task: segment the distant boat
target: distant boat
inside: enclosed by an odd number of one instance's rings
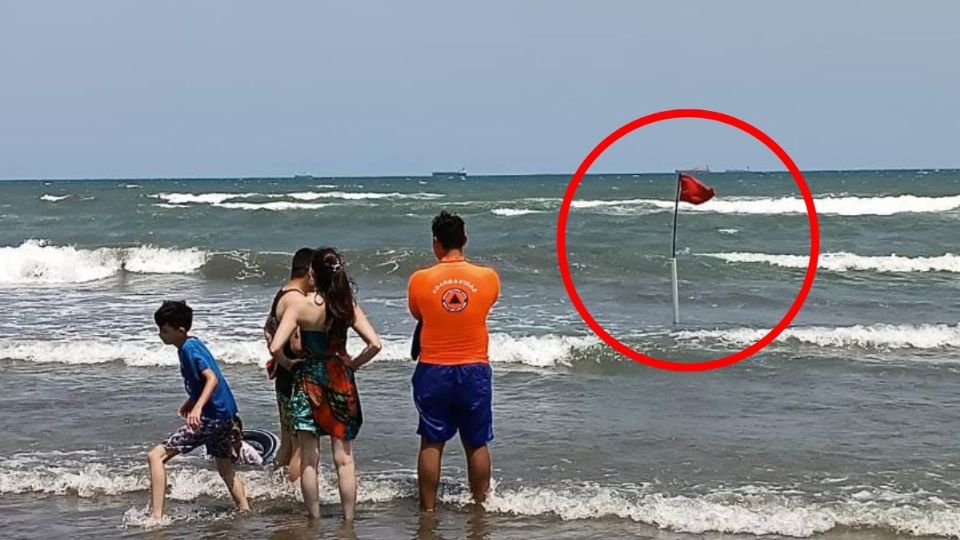
[[[681,169],[681,173],[682,172],[710,173],[711,172],[708,165],[702,165],[698,166],[694,166],[686,169]]]
[[[461,180],[465,180],[467,176],[466,169],[462,168],[458,171],[435,171],[430,175],[434,178],[457,179]]]
[[[743,169],[726,169],[721,172],[728,173],[747,173],[751,172],[749,167],[747,167]]]
[[[294,180],[312,180],[314,177],[311,175],[304,175],[300,174],[302,175],[297,175],[293,176]]]

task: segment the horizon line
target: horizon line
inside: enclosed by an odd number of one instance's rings
[[[199,180],[223,180],[280,179],[284,180],[299,179],[414,179],[433,178],[432,172],[421,174],[400,174],[380,175],[368,174],[352,175],[348,174],[340,175],[308,174],[236,176],[157,176],[77,177],[0,178],[0,182],[36,182],[59,181],[105,181],[109,180],[124,181]],[[671,175],[681,172],[708,174],[751,174],[790,173],[786,170],[772,170],[732,169],[699,171],[691,169],[681,169],[670,171],[618,172],[602,172],[588,173],[583,176],[628,176]],[[900,167],[879,169],[869,168],[833,169],[833,168],[801,170],[801,173],[842,172],[921,171],[960,171],[960,167]],[[507,177],[555,176],[572,177],[574,173],[566,172],[549,172],[525,173],[467,173],[466,177],[484,177],[488,178]],[[450,171],[449,174],[455,175],[458,171]]]

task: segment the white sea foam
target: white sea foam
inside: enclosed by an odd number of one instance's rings
[[[445,197],[441,194],[425,192],[421,193],[377,192],[356,192],[338,191],[277,193],[229,193],[221,192],[199,193],[160,193],[150,196],[172,205],[205,204],[225,208],[247,210],[270,210],[315,209],[325,206],[303,204],[303,202],[332,199],[345,201],[376,200],[431,200]],[[277,201],[258,203],[244,203],[235,201],[252,198],[283,199],[292,199],[292,201]]]
[[[174,249],[145,246],[126,248],[107,248],[83,249],[70,246],[52,246],[41,240],[26,240],[19,246],[0,247],[0,284],[78,283],[102,279],[116,274],[123,270],[139,273],[162,273],[166,274],[189,273],[198,269],[207,261],[207,254],[197,249]]]
[[[299,200],[308,201],[320,199],[366,200],[395,199],[431,200],[444,197],[443,194],[425,192],[419,193],[405,193],[393,192],[389,193],[375,192],[354,192],[332,191],[330,192],[301,192],[285,194],[275,194],[271,196],[289,197]]]
[[[571,203],[571,208],[588,208],[630,206],[647,206],[653,208],[659,208],[664,201],[649,199],[624,199],[622,200],[573,200]]]
[[[137,273],[166,274],[184,274],[194,272],[203,266],[208,258],[208,254],[201,250],[193,248],[185,249],[173,249],[150,246],[141,246],[130,248],[120,248],[120,256],[126,271]]]
[[[151,196],[165,201],[171,204],[218,204],[229,200],[249,198],[260,196],[258,193],[220,193],[214,192],[212,193],[159,193]]]
[[[574,336],[561,336],[552,334],[533,336],[514,336],[503,333],[492,333],[490,337],[489,351],[491,362],[503,364],[521,364],[533,367],[547,368],[563,366],[569,366],[578,351],[600,344],[599,339],[591,336],[586,337]]]
[[[722,234],[736,234],[740,231],[739,230],[734,228],[722,228],[717,230]]]
[[[213,204],[213,206],[227,209],[248,210],[284,211],[287,210],[312,210],[319,209],[331,206],[331,203],[310,203],[282,201],[272,201],[274,202],[256,203],[226,202]]]
[[[636,494],[633,490],[604,487],[583,489],[525,488],[495,491],[484,506],[491,511],[522,515],[555,515],[564,520],[574,520],[619,517],[673,531],[699,534],[709,532],[760,535],[779,535],[807,537],[839,527],[869,527],[916,535],[957,535],[960,525],[960,515],[957,507],[919,499],[912,494],[902,494],[902,504],[879,504],[875,501],[842,500],[825,503],[812,503],[795,496],[784,496],[773,491],[751,490],[746,491],[723,490],[700,496],[669,496],[656,493]]]
[[[839,527],[880,529],[903,534],[956,536],[960,526],[960,507],[922,493],[898,493],[879,488],[864,487],[859,493],[832,501],[811,502],[800,494],[788,495],[782,490],[749,486],[742,489],[718,489],[702,495],[667,495],[645,488],[597,485],[504,487],[496,484],[484,506],[489,513],[526,516],[555,516],[565,521],[619,518],[677,532],[700,534],[710,532],[808,537]],[[0,494],[35,493],[53,495],[71,494],[84,498],[146,492],[150,483],[142,462],[111,466],[75,460],[62,462],[17,457],[0,460]],[[190,502],[204,496],[226,501],[229,497],[213,467],[199,467],[184,462],[173,464],[168,470],[169,500]],[[364,505],[416,497],[416,481],[413,471],[385,471],[362,474],[358,480],[358,502]],[[244,470],[237,473],[243,478],[248,496],[256,500],[285,500],[295,505],[302,499],[297,485],[285,482],[276,474],[260,470]],[[468,505],[470,492],[461,482],[443,482],[439,499],[446,504]],[[220,520],[230,513],[177,509],[174,504],[168,522]],[[336,481],[328,467],[323,466],[323,478],[320,483],[320,499],[322,504],[337,504]],[[152,526],[141,506],[124,513],[123,526]]]
[[[814,199],[817,214],[851,216],[875,215],[882,216],[904,213],[938,213],[960,209],[960,195],[937,197],[927,197],[911,195],[863,197],[852,196],[842,197],[825,197]],[[806,210],[804,199],[797,197],[765,198],[727,197],[718,196],[700,205],[683,204],[682,211],[728,214],[805,214]],[[675,202],[671,200],[649,199],[626,199],[624,200],[591,200],[575,201],[570,205],[574,208],[611,208],[611,213],[625,213],[662,212],[673,211]]]
[[[150,339],[119,341],[92,338],[75,341],[0,340],[0,358],[40,363],[61,363],[71,365],[100,364],[117,361],[133,367],[173,366],[179,363],[175,354],[155,337]],[[220,340],[206,343],[218,361],[227,364],[255,364],[264,365],[269,356],[263,341],[241,341]]]
[[[910,349],[921,350],[940,350],[960,348],[960,325],[951,326],[944,324],[904,325],[876,324],[844,327],[827,327],[817,326],[788,328],[778,337],[777,342],[788,344],[809,345],[836,348],[856,348],[881,351]],[[681,331],[674,334],[679,340],[710,341],[742,346],[754,343],[769,332],[765,329],[741,328],[723,330],[709,330]]]
[[[112,496],[149,490],[149,476],[141,462],[109,465],[88,460],[69,459],[52,461],[41,457],[18,455],[0,460],[0,494],[40,493],[57,495],[72,494],[86,498],[107,495]],[[200,497],[228,498],[221,479],[213,467],[196,467],[188,462],[171,465],[168,469],[169,499],[181,501],[193,501]],[[244,479],[248,497],[256,499],[300,499],[300,486],[284,481],[278,474],[254,468],[239,472]],[[388,473],[367,483],[361,476],[359,484],[359,501],[372,502],[410,497],[414,494],[414,477],[405,474],[400,481],[397,475]],[[325,502],[335,502],[338,498],[335,478],[324,478],[321,484],[321,499]],[[333,471],[324,471],[328,477]]]
[[[822,253],[817,264],[820,269],[837,272],[862,271],[871,271],[887,273],[934,272],[960,273],[960,256],[951,254],[931,257],[907,257],[894,254],[881,256],[867,256],[844,252]],[[730,253],[704,253],[699,255],[721,259],[731,263],[759,263],[788,268],[806,268],[809,261],[808,255],[784,255],[760,253],[728,252]]]
[[[58,202],[66,199],[70,197],[70,195],[57,196],[48,194],[45,194],[40,197],[41,200],[48,202]]]
[[[150,335],[125,341],[107,340],[94,338],[69,340],[30,340],[0,339],[0,358],[39,363],[59,363],[75,365],[98,364],[118,361],[133,367],[171,366],[177,364],[177,357],[154,336]],[[507,334],[495,333],[490,336],[490,361],[498,365],[518,365],[541,368],[569,366],[577,351],[599,343],[596,338],[552,335],[515,337]],[[223,336],[200,334],[214,356],[224,364],[264,365],[269,356],[263,341],[257,338],[247,340]],[[410,338],[386,336],[382,338],[383,349],[375,361],[409,361]],[[348,344],[348,352],[362,351],[363,343],[352,334]]]
[[[546,213],[542,210],[523,209],[501,208],[497,208],[490,211],[495,215],[509,217],[526,215],[533,214]]]
[[[71,462],[66,464],[58,464],[26,466],[16,460],[5,460],[0,467],[0,494],[35,493],[60,494],[74,493],[81,497],[91,497],[99,495],[113,495],[143,490],[149,487],[148,478],[139,475],[125,474],[104,464]]]

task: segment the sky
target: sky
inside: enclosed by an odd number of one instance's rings
[[[411,175],[464,167],[472,174],[572,173],[595,145],[620,125],[664,108],[706,108],[738,116],[773,137],[802,169],[960,168],[960,1],[907,2],[886,0],[745,0],[668,2],[603,0],[371,1],[254,1],[0,0],[0,179],[284,176],[289,175]],[[696,120],[680,120],[646,127],[627,136],[602,155],[590,172],[656,172],[688,167],[783,169],[767,148],[731,127]]]

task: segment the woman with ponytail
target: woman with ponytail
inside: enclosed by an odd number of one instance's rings
[[[356,286],[347,274],[341,255],[335,249],[327,247],[316,251],[311,263],[310,276],[315,292],[303,298],[293,298],[277,314],[281,321],[269,348],[275,361],[288,368],[300,363],[290,403],[293,430],[298,433],[301,461],[301,487],[306,508],[312,518],[319,518],[319,490],[318,486],[319,436],[329,436],[338,477],[339,491],[345,520],[354,519],[356,498],[356,480],[351,441],[356,437],[362,423],[362,413],[354,372],[373,358],[381,349],[379,337],[354,298]],[[298,326],[302,335],[303,359],[287,359],[283,353],[283,346]],[[347,333],[351,327],[367,345],[358,355],[351,357],[346,351]]]

